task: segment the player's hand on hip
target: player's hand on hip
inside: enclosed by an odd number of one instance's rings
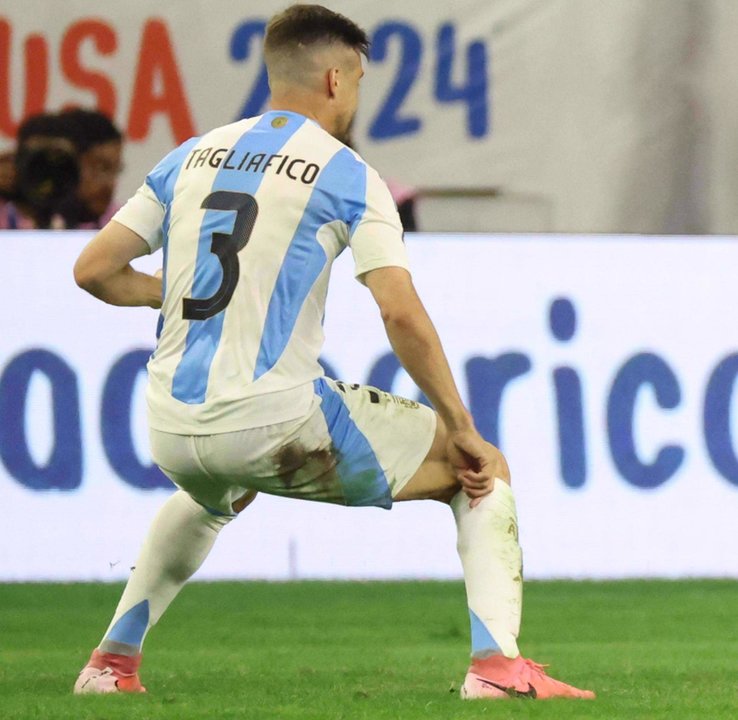
[[[474,507],[487,495],[493,491],[496,478],[509,484],[509,469],[505,458],[497,448],[483,439],[476,430],[464,430],[450,433],[447,450],[449,458],[455,470],[457,479],[466,495],[471,499],[470,506]]]

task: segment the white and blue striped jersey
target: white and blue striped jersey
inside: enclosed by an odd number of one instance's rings
[[[149,381],[147,396],[151,427],[180,434],[210,434],[233,431],[295,419],[306,413],[313,402],[313,381],[324,374],[317,360],[323,343],[322,322],[331,264],[347,245],[351,247],[358,279],[369,270],[387,266],[408,267],[398,214],[385,183],[361,158],[306,117],[292,112],[274,111],[222,127],[185,143],[162,160],[147,177],[145,183],[113,219],[145,238],[152,251],[163,248],[164,291],[157,345],[148,365]]]

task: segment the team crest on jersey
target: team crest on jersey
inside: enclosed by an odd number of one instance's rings
[[[288,123],[288,118],[284,116],[279,116],[274,118],[271,123],[272,127],[277,129],[282,128]]]

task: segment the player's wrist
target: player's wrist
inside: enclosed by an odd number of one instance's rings
[[[474,429],[474,424],[473,419],[470,413],[464,409],[443,413],[442,416],[445,424],[449,432],[453,433],[469,431]]]

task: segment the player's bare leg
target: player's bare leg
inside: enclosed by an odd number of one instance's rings
[[[501,453],[493,458],[496,475],[492,492],[473,502],[462,487],[457,470],[452,465],[447,453],[448,434],[440,418],[433,443],[424,463],[394,500],[433,499],[448,502],[453,510],[458,532],[458,549],[464,573],[471,625],[472,661],[461,691],[462,698],[505,698],[521,696],[537,698],[560,697],[594,698],[594,693],[580,690],[549,677],[540,665],[521,657],[517,645],[522,606],[522,556],[518,540],[517,514],[507,466]]]
[[[180,490],[167,500],[155,517],[109,627],[100,643],[81,672],[74,688],[76,693],[146,692],[138,677],[142,646],[147,632],[158,620],[187,581],[201,565],[209,553],[219,532],[232,518],[213,514],[194,501],[186,492]],[[234,512],[239,513],[255,498],[256,492],[248,492],[233,504]]]

